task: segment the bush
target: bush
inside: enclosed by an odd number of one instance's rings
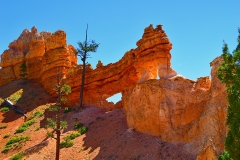
[[[67,140],[65,141],[60,143],[60,148],[67,148],[73,146],[74,144],[71,140]]]
[[[11,160],[21,160],[23,158],[23,154],[24,153],[20,152],[16,154],[9,159]]]
[[[71,141],[72,140],[75,139],[75,138],[80,136],[80,133],[72,133],[70,136]]]
[[[16,131],[16,133],[21,133],[27,130],[28,127],[35,123],[35,120],[31,120],[27,122],[20,126]]]
[[[64,137],[63,139],[66,141],[72,140],[75,139],[75,138],[80,136],[80,133],[76,132],[78,133],[73,133],[68,136]]]
[[[69,107],[65,107],[64,112],[65,113],[67,113],[73,111],[74,109]]]
[[[19,137],[13,137],[5,144],[8,145],[13,144],[19,142],[24,142],[29,140],[29,136],[21,136]]]
[[[15,103],[19,101],[22,96],[23,92],[23,89],[21,89],[19,90],[13,94],[9,97],[9,100],[15,104]]]
[[[10,135],[11,134],[6,134],[2,137],[4,138],[8,138]]]
[[[47,137],[53,138],[54,136],[52,132],[47,132]]]
[[[76,137],[80,136],[80,133],[76,132],[78,133],[73,133],[68,136],[67,136],[63,138],[64,140],[64,141],[60,143],[60,148],[67,148],[73,146],[74,144],[71,140],[75,139]]]
[[[39,118],[43,116],[44,115],[44,111],[42,111],[36,110],[38,111],[34,111],[33,116],[32,114],[29,118],[28,116],[28,120],[32,120],[34,118]]]
[[[35,131],[36,131],[40,130],[40,126],[36,128]]]
[[[34,117],[39,118],[43,116],[43,111],[40,111],[38,110],[33,113]]]
[[[81,135],[86,133],[88,129],[88,128],[84,126],[82,127],[77,131],[81,134]]]
[[[74,129],[77,130],[81,128],[82,126],[83,128],[83,124],[79,122],[74,125]]]
[[[13,137],[8,141],[4,147],[4,149],[0,152],[2,153],[6,153],[11,149],[15,147],[17,147],[22,143],[28,141],[30,139],[29,136],[21,136],[19,137]]]
[[[5,126],[0,126],[0,130],[1,129],[7,128],[7,125],[3,125]]]
[[[232,160],[234,159],[230,158],[230,156],[228,152],[226,151],[224,151],[218,158],[218,160]]]
[[[4,113],[9,111],[9,108],[7,107],[3,107],[2,109],[1,107],[1,112],[5,112]]]
[[[2,151],[0,152],[2,153],[6,153],[11,149],[12,145],[5,145]]]

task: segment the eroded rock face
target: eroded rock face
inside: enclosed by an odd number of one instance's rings
[[[203,156],[212,152],[207,148],[202,155],[199,152],[203,147],[206,140],[211,139],[215,147],[214,153],[218,154],[223,150],[226,132],[225,122],[227,102],[226,98],[226,87],[217,79],[217,70],[221,62],[221,57],[216,58],[211,64],[212,68],[211,74],[212,80],[208,77],[202,77],[195,81],[190,80],[178,75],[171,67],[171,56],[170,51],[172,46],[167,36],[160,25],[155,28],[151,25],[145,29],[142,39],[137,42],[138,47],[125,53],[121,60],[113,64],[103,65],[100,60],[95,70],[89,63],[86,67],[86,73],[84,91],[83,104],[93,106],[104,107],[109,109],[124,108],[129,128],[133,128],[137,131],[159,136],[165,141],[171,142],[178,141],[189,143],[190,148],[190,152]],[[55,92],[52,87],[56,84],[57,68],[64,74],[65,82],[71,86],[72,92],[68,97],[68,105],[77,105],[79,101],[79,97],[82,69],[82,65],[77,65],[76,49],[72,45],[67,45],[65,32],[60,30],[54,33],[46,32],[39,33],[35,27],[30,30],[24,30],[18,39],[11,43],[8,50],[5,50],[1,56],[0,82],[0,86],[19,78],[21,64],[26,62],[28,75],[28,79],[35,80],[42,84],[46,91],[55,97]],[[106,100],[106,99],[117,93],[122,93],[122,100],[115,104]],[[156,80],[158,74],[161,80]]]
[[[209,77],[205,77],[199,78],[197,82],[185,78],[181,76],[176,76],[169,79],[149,80],[142,84],[138,84],[132,88],[123,92],[122,100],[123,106],[126,112],[128,126],[133,128],[138,131],[162,137],[164,141],[172,142],[177,141],[186,142],[192,144],[191,152],[197,153],[202,147],[204,142],[208,139],[212,139],[213,142],[216,148],[217,153],[220,153],[224,148],[224,142],[226,134],[226,129],[225,122],[227,103],[225,86],[217,79],[217,69],[221,63],[221,57],[217,57],[211,64],[212,68],[211,77],[212,75],[212,84],[210,81]]]
[[[170,64],[171,56],[170,51],[172,46],[167,36],[160,25],[155,28],[151,25],[145,29],[142,39],[137,42],[137,48],[126,52],[122,59],[115,63],[104,66],[100,61],[94,71],[90,65],[86,67],[86,73],[83,104],[87,105],[102,106],[108,106],[112,109],[114,105],[106,101],[107,98],[126,89],[134,86],[135,84],[142,83],[150,79],[154,79],[159,75],[162,80],[176,75],[176,72],[172,69]],[[9,49],[2,54],[2,60],[1,62],[2,70],[6,70],[8,66],[12,68],[12,73],[9,73],[12,76],[1,76],[0,80],[1,84],[0,85],[11,81],[11,80],[20,78],[20,65],[25,61],[27,65],[28,77],[26,78],[36,80],[41,83],[48,92],[53,95],[55,94],[54,90],[52,89],[56,79],[57,67],[66,76],[66,83],[72,87],[72,92],[68,98],[69,105],[76,105],[79,100],[79,92],[80,90],[82,66],[80,65],[76,65],[77,60],[75,47],[71,46],[67,46],[65,32],[60,30],[54,33],[46,32],[38,33],[37,29],[34,26],[31,31],[27,30],[24,30],[20,37],[9,45]],[[11,70],[8,67],[8,72]]]
[[[7,83],[13,81],[11,80],[22,78],[18,75],[21,74],[20,67],[25,61],[27,68],[27,78],[35,80],[39,82],[43,85],[46,90],[50,90],[53,86],[54,81],[52,80],[56,79],[57,68],[59,68],[65,72],[67,72],[66,70],[73,66],[77,65],[76,49],[72,46],[67,46],[66,39],[66,32],[59,30],[54,33],[44,32],[38,33],[38,32],[35,26],[30,31],[26,29],[24,30],[18,39],[9,44],[9,49],[4,51],[1,57],[1,61],[0,65],[3,69],[0,69],[0,86]]]
[[[87,105],[103,106],[106,105],[106,99],[117,93],[121,92],[125,90],[134,86],[139,83],[142,83],[150,79],[156,79],[157,75],[157,71],[161,79],[164,79],[172,77],[176,75],[176,72],[172,69],[170,64],[171,56],[170,51],[172,46],[167,36],[163,30],[161,25],[159,25],[155,28],[151,25],[145,29],[141,40],[137,41],[137,48],[126,52],[122,59],[117,62],[113,64],[109,64],[105,66],[100,62],[98,64],[96,69],[94,70],[89,69],[86,73],[85,83],[84,90],[84,99],[83,103]],[[79,93],[80,89],[81,77],[82,68],[78,66],[74,68],[69,69],[67,75],[67,83],[71,85],[73,91],[68,98],[73,104],[77,104],[79,99]]]
[[[211,139],[209,139],[206,143],[204,148],[200,150],[199,154],[197,156],[197,160],[215,160],[217,159],[215,146],[214,145]]]

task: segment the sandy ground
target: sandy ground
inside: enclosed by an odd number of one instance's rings
[[[62,118],[68,122],[68,128],[65,129],[62,134],[62,138],[74,132],[74,124],[80,122],[87,126],[88,130],[86,134],[80,136],[73,140],[74,144],[72,147],[60,149],[60,160],[110,160],[112,159],[123,160],[179,160],[196,159],[196,156],[188,152],[188,145],[183,143],[169,143],[161,141],[161,138],[137,132],[132,129],[128,129],[125,118],[124,110],[120,109],[109,111],[103,108],[89,107],[84,109],[80,112],[75,112],[73,111],[66,114],[62,114]],[[46,135],[47,131],[45,127],[47,117],[54,117],[53,112],[45,111],[44,116],[40,118],[36,118],[36,123],[31,126],[24,133],[13,134],[19,126],[24,123],[21,115],[17,114],[12,110],[8,112],[4,113],[0,112],[0,126],[7,124],[7,128],[3,129],[0,129],[0,150],[2,150],[7,141],[12,137],[22,135],[30,137],[30,141],[28,141],[7,153],[0,153],[0,159],[8,159],[13,155],[21,151],[24,153],[24,158],[27,160],[55,160],[55,147],[56,143],[55,139],[49,138]],[[23,83],[20,81],[15,81],[10,84],[5,85],[0,87],[0,97],[4,99],[20,89],[23,89],[23,95],[16,105],[23,109],[28,109],[28,117],[36,110],[40,110],[48,107],[48,105],[56,100],[50,97],[39,84],[33,82]],[[11,137],[3,138],[3,136],[8,133]],[[39,126],[40,130],[36,130]]]

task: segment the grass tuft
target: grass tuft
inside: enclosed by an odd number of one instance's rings
[[[32,120],[28,121],[19,127],[16,131],[16,133],[21,133],[27,130],[28,127],[35,123],[35,120]]]
[[[64,112],[65,113],[67,113],[73,111],[74,109],[70,107],[65,107]]]
[[[23,92],[23,89],[21,89],[19,90],[13,94],[9,97],[9,100],[15,104],[19,101],[22,96]]]
[[[3,125],[5,126],[0,126],[0,129],[4,129],[7,128],[7,125]]]
[[[43,116],[44,115],[44,111],[41,111],[37,110],[35,111],[34,111],[33,115],[29,116],[28,119],[29,120],[31,120],[35,118],[39,118]]]
[[[6,134],[2,137],[4,138],[8,138],[10,135],[11,134]]]
[[[4,147],[4,149],[0,152],[2,153],[6,153],[11,149],[17,148],[17,147],[21,146],[22,143],[28,141],[30,139],[29,136],[21,136],[17,137],[13,137],[8,141]]]
[[[16,154],[9,159],[11,160],[21,160],[23,158],[23,154],[24,153],[20,152]]]
[[[82,135],[85,134],[87,132],[88,128],[84,126],[82,127],[77,131]]]
[[[5,107],[7,106],[1,108],[1,112],[5,112],[4,113],[9,111],[9,107]]]
[[[82,123],[79,122],[74,125],[74,129],[77,130],[84,126]]]
[[[66,141],[60,143],[60,148],[68,148],[74,145],[74,143],[70,140]]]

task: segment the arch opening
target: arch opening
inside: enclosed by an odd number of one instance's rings
[[[120,101],[122,97],[122,93],[120,92],[118,93],[117,93],[106,99],[108,102],[113,102],[115,104],[119,101]]]

